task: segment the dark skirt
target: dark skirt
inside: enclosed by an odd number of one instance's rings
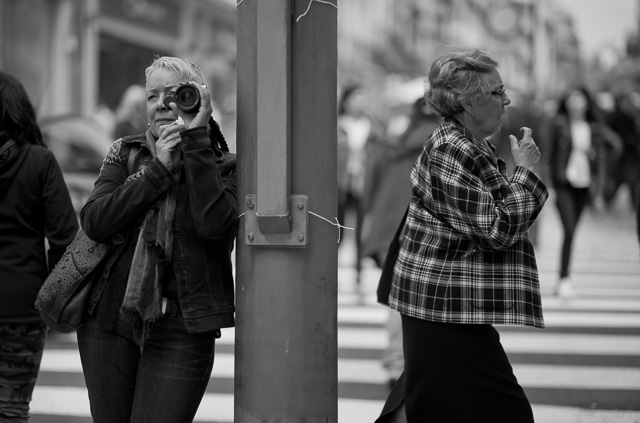
[[[407,422],[412,423],[534,423],[531,406],[522,388],[515,377],[507,356],[501,344],[498,331],[492,325],[471,325],[435,323],[402,315],[405,362],[405,369],[401,383],[390,396],[379,422],[391,421],[385,417],[391,415],[394,408],[400,404],[399,397],[404,397]]]

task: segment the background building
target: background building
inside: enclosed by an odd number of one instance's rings
[[[131,84],[144,84],[144,70],[151,62],[156,54],[170,54],[191,59],[201,65],[213,94],[213,98],[225,124],[224,116],[235,116],[235,0],[0,0],[0,68],[20,78],[25,85],[41,117],[71,113],[94,115],[106,107],[112,110],[116,108],[123,92]],[[231,120],[225,130],[235,130],[235,120]]]
[[[114,109],[127,86],[143,82],[143,71],[155,54],[171,54],[193,59],[203,67],[208,79],[223,128],[233,144],[235,137],[236,49],[236,0],[0,0],[0,68],[19,77],[25,84],[42,117],[67,113],[98,115],[105,110]],[[382,114],[387,113],[389,106],[422,88],[424,76],[440,44],[482,47],[493,53],[500,60],[501,74],[510,93],[541,101],[554,98],[568,83],[583,79],[602,82],[620,75],[610,57],[606,73],[598,63],[584,63],[580,56],[580,47],[570,15],[560,10],[555,0],[338,0],[339,86],[357,82],[372,87],[379,95],[372,97],[372,106]],[[625,80],[635,79],[638,41],[631,39],[628,54],[613,58],[615,64],[622,64]]]
[[[351,0],[340,3],[339,26],[339,48],[341,82],[345,84],[355,81],[371,81],[380,87],[384,87],[386,95],[394,99],[405,94],[406,84],[423,78],[440,45],[455,45],[487,49],[500,60],[501,75],[511,93],[516,92],[530,98],[543,99],[552,97],[578,76],[584,74],[579,54],[579,46],[570,16],[558,9],[553,0]]]

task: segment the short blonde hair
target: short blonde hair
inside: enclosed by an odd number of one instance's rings
[[[196,64],[188,60],[170,56],[160,56],[155,58],[151,65],[145,69],[145,76],[147,80],[152,71],[158,69],[167,69],[177,74],[179,78],[188,81],[194,81],[199,84],[206,85],[206,78],[204,74]]]

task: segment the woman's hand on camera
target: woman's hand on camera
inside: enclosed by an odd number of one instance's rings
[[[539,161],[541,154],[531,135],[532,135],[532,130],[528,128],[524,127],[520,129],[523,134],[522,140],[518,140],[514,135],[509,135],[511,146],[511,152],[516,166],[521,166],[526,168],[529,170],[533,170]]]
[[[180,131],[185,130],[185,125],[178,120],[174,122],[160,127],[161,134],[159,138],[156,142],[156,154],[161,163],[170,171],[174,171],[180,162],[180,155],[181,149],[180,145],[181,141]]]
[[[187,114],[182,112],[178,112],[184,121],[184,129],[189,129],[197,127],[207,127],[210,118],[213,110],[211,104],[211,97],[206,85],[202,85],[192,81],[189,84],[199,90],[200,98],[200,106],[195,114]]]

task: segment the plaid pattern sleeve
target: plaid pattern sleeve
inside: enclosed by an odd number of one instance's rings
[[[519,166],[509,178],[505,163],[481,143],[471,139],[454,119],[446,119],[426,143],[423,151],[412,172],[413,195],[402,239],[401,249],[395,267],[390,299],[391,307],[410,316],[438,322],[492,324],[513,324],[544,327],[537,267],[533,246],[527,231],[541,210],[548,196],[547,188],[533,173]]]

